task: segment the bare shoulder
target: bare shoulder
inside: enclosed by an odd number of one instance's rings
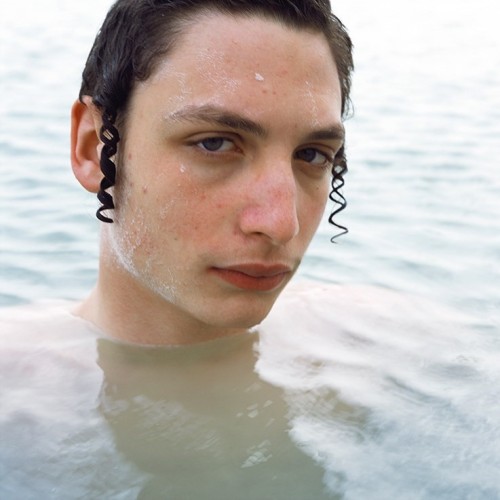
[[[67,389],[70,393],[77,384],[82,385],[84,380],[92,386],[99,374],[95,366],[96,336],[85,322],[74,316],[71,312],[74,303],[61,301],[40,302],[40,303],[0,309],[0,377],[2,381],[2,397],[10,400],[10,410],[14,412],[21,407],[26,410],[32,404],[37,404],[45,398],[54,398]],[[19,393],[23,394],[23,398],[17,399]]]
[[[298,282],[290,286],[278,299],[272,311],[261,326],[262,336],[270,339],[274,342],[293,343],[302,350],[313,344],[337,349],[340,343],[360,343],[413,348],[421,346],[458,341],[460,337],[459,330],[467,327],[469,319],[461,313],[422,297],[381,287],[365,285],[342,285],[307,282]]]
[[[0,309],[0,355],[3,359],[15,356],[26,358],[33,354],[61,352],[77,346],[82,346],[97,335],[92,329],[91,325],[72,314],[75,303],[67,301],[42,301],[37,303]]]
[[[21,305],[0,309],[0,343],[4,344],[8,342],[28,340],[34,335],[45,332],[52,332],[60,330],[60,326],[67,324],[73,320],[71,313],[71,303],[62,301],[43,301],[32,304]]]
[[[290,285],[279,298],[275,306],[275,310],[293,314],[294,320],[300,316],[308,321],[317,316],[329,320],[334,319],[340,321],[348,318],[352,321],[352,315],[362,313],[364,317],[395,320],[425,318],[448,320],[464,319],[465,316],[442,305],[420,296],[377,286],[352,284],[346,285],[299,281]]]

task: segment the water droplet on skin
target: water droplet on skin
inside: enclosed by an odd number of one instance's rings
[[[255,73],[255,80],[260,81],[264,81],[264,77],[260,74],[259,73]]]

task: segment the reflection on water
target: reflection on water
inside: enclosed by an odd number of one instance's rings
[[[198,499],[218,500],[249,499],[366,499],[409,498],[451,500],[476,498],[494,500],[500,497],[500,431],[498,350],[492,342],[485,351],[483,338],[450,313],[424,301],[375,288],[311,286],[292,290],[280,298],[274,314],[254,333],[192,346],[161,348],[132,346],[103,338],[92,326],[68,314],[68,306],[43,306],[0,314],[3,331],[0,340],[1,409],[0,414],[0,498],[8,500],[23,498]]]
[[[36,498],[211,499],[215,500],[337,498],[325,488],[323,467],[317,463],[318,456],[304,452],[290,436],[290,423],[284,389],[264,381],[255,370],[257,333],[191,346],[172,348],[147,348],[118,343],[101,337],[90,325],[68,314],[68,304],[5,313],[0,318],[4,327],[0,341],[0,374],[2,378],[2,406],[0,416],[0,433],[2,440],[0,451],[0,498],[7,500]],[[36,341],[43,336],[43,345]]]
[[[151,349],[120,345],[101,339],[98,346],[99,362],[104,378],[99,400],[99,409],[112,430],[117,450],[147,476],[138,498],[202,498],[211,499],[230,498],[249,499],[330,498],[323,485],[323,469],[293,444],[288,434],[287,408],[281,390],[261,380],[255,372],[255,336],[251,335],[195,348]]]
[[[277,315],[264,323],[272,334],[262,336],[258,369],[262,377],[285,388],[292,437],[310,456],[316,456],[324,468],[326,484],[343,499],[361,499],[414,498],[451,500],[472,498],[495,499],[500,496],[500,427],[498,339],[492,338],[485,351],[485,337],[464,326],[465,320],[428,302],[375,288],[341,287],[325,287],[322,294],[311,286],[283,298],[277,305]],[[283,329],[285,315],[291,327]]]

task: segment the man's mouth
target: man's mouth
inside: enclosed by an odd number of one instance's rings
[[[223,267],[215,267],[211,268],[211,272],[224,281],[240,289],[255,291],[272,291],[280,287],[292,274],[292,268],[286,265],[280,264],[271,265],[258,263],[245,264]]]

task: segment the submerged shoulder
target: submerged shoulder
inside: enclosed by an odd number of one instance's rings
[[[30,397],[19,402],[23,406],[28,399],[39,400],[53,392],[54,398],[63,388],[82,381],[85,375],[93,376],[95,369],[96,336],[85,322],[71,313],[74,303],[62,301],[45,301],[39,303],[0,309],[0,376],[2,380],[2,392],[5,397],[10,394],[13,398],[19,390]],[[17,406],[14,400],[11,405],[13,412]]]
[[[278,299],[271,313],[261,325],[262,335],[286,343],[300,343],[302,348],[307,344],[329,344],[333,347],[344,341],[350,343],[355,339],[366,344],[389,345],[404,345],[408,348],[429,344],[457,341],[459,337],[459,329],[467,327],[469,319],[459,312],[419,296],[376,286],[362,285],[345,285],[299,282],[290,286]]]
[[[0,308],[0,349],[3,350],[16,347],[20,348],[39,347],[44,344],[60,343],[67,339],[75,340],[79,333],[88,333],[90,328],[87,323],[72,314],[75,303],[67,301],[41,301],[33,304],[21,305],[5,308]]]
[[[353,390],[352,384],[358,382],[362,388],[365,380],[377,381],[379,391],[382,386],[386,376],[406,377],[410,373],[419,373],[426,365],[445,371],[464,364],[461,360],[468,359],[475,336],[469,318],[456,311],[416,296],[373,286],[335,285],[312,283],[300,283],[293,286],[279,298],[272,311],[259,328],[260,334],[258,372],[264,378],[274,384],[298,389],[328,386],[347,393]],[[374,391],[367,389],[364,395]]]
[[[417,295],[377,286],[352,284],[346,285],[311,282],[298,282],[291,285],[278,299],[274,309],[277,313],[290,315],[295,320],[302,318],[307,322],[319,317],[323,320],[332,321],[352,320],[354,314],[360,318],[396,320],[407,320],[423,319],[448,320],[465,319],[463,315],[443,305]]]

